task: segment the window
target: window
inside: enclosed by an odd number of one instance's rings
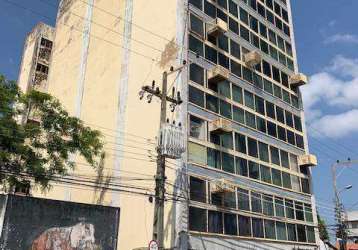
[[[248,137],[247,139],[248,147],[248,154],[253,157],[258,157],[257,142],[257,141],[253,139]]]
[[[305,178],[301,178],[302,192],[309,194],[310,194],[310,189],[309,180]]]
[[[276,45],[277,43],[276,36],[275,32],[269,29],[269,38],[270,42]]]
[[[253,74],[253,84],[257,87],[261,89],[263,88],[263,86],[262,77],[256,73],[254,71]]]
[[[194,162],[199,164],[206,165],[207,161],[206,154],[206,148],[203,146],[193,143],[189,143],[188,146],[188,150],[189,154],[188,157],[190,162]]]
[[[289,165],[289,157],[287,152],[282,150],[280,150],[281,160],[281,166],[289,169],[290,168]]]
[[[280,186],[281,188],[282,184],[282,180],[281,171],[280,171],[276,169],[273,168],[271,169],[272,173],[272,183],[277,186]]]
[[[213,48],[207,45],[205,45],[205,58],[210,61],[214,63],[215,64],[217,64],[217,51]]]
[[[237,174],[241,175],[242,176],[246,176],[247,178],[248,174],[248,165],[247,160],[239,157],[236,157],[236,164]]]
[[[299,220],[304,221],[304,216],[303,203],[299,202],[296,201],[295,204],[295,208],[296,220]]]
[[[220,151],[210,148],[208,148],[207,151],[207,162],[208,166],[219,169],[221,168],[221,164]]]
[[[251,208],[252,212],[262,213],[262,209],[261,194],[255,192],[251,192]]]
[[[282,99],[282,95],[281,88],[277,85],[274,84],[274,96],[278,97],[278,98]]]
[[[258,12],[262,17],[266,18],[266,11],[265,7],[258,3]]]
[[[205,1],[204,10],[204,12],[208,15],[213,18],[216,18],[216,7],[212,4],[207,1]]]
[[[235,106],[233,106],[233,119],[237,122],[242,123],[240,124],[245,124],[245,121],[244,110]]]
[[[276,67],[272,66],[272,75],[273,79],[279,83],[281,83],[280,74],[280,72]]]
[[[273,24],[275,24],[275,20],[274,15],[273,13],[267,10],[266,13],[267,20]]]
[[[245,115],[246,125],[254,129],[256,129],[256,124],[255,115],[247,111],[245,111]]]
[[[278,165],[280,165],[280,160],[279,151],[276,147],[270,146],[271,160],[272,163]]]
[[[249,0],[249,4],[251,7],[252,8],[255,10],[257,9],[257,0]]]
[[[286,129],[278,125],[277,128],[278,135],[278,139],[283,140],[281,141],[286,141]]]
[[[295,219],[294,209],[293,202],[294,201],[286,199],[285,201],[286,213],[286,217],[291,219]]]
[[[190,199],[192,200],[206,203],[206,181],[194,177],[190,177]]]
[[[276,107],[276,111],[277,121],[281,122],[281,123],[285,124],[285,120],[284,113],[283,109],[277,106]]]
[[[222,234],[223,232],[223,222],[222,213],[217,211],[208,211],[208,231],[211,233],[217,233]]]
[[[235,147],[236,151],[246,154],[246,137],[243,135],[236,133],[235,136]]]
[[[315,234],[314,229],[313,227],[308,226],[306,227],[307,229],[307,241],[310,243],[314,243],[316,242],[315,238]]]
[[[285,217],[285,213],[284,200],[282,198],[276,197],[275,200],[275,215],[278,217]]]
[[[250,83],[252,83],[253,79],[252,77],[253,73],[251,70],[246,67],[243,66],[242,68],[243,74],[243,79],[249,82]]]
[[[296,139],[296,143],[297,147],[299,147],[303,149],[304,149],[304,144],[303,137],[297,134],[295,135]]]
[[[273,197],[269,195],[264,195],[262,196],[263,208],[263,214],[270,216],[274,216],[274,210],[273,201]]]
[[[281,76],[282,84],[287,87],[289,87],[289,84],[288,75],[283,72],[281,72]],[[289,103],[290,103],[290,101],[286,102]],[[288,95],[288,92],[287,93]],[[289,100],[289,97],[288,98]]]
[[[268,134],[272,136],[277,138],[277,131],[276,124],[275,124],[271,122],[267,121],[267,126]]]
[[[245,90],[244,92],[245,102],[245,106],[246,106],[254,110],[255,110],[255,106],[254,95],[252,93]]]
[[[221,100],[220,101],[220,114],[225,117],[229,119],[232,119],[232,115],[231,104],[228,103],[228,102]]]
[[[205,126],[205,121],[201,119],[191,115],[190,118],[190,136],[201,140],[205,140],[206,131]]]
[[[237,216],[234,214],[225,213],[224,216],[224,234],[229,235],[236,235],[238,234],[237,227]]]
[[[255,104],[256,108],[256,112],[261,113],[259,114],[265,115],[265,103],[263,99],[257,96],[255,96],[255,100],[256,106]]]
[[[291,104],[290,95],[286,90],[282,89],[283,101],[287,103],[287,104]]]
[[[268,34],[267,28],[264,24],[260,22],[259,26],[260,28],[260,35],[263,37],[267,38]]]
[[[239,215],[239,235],[242,236],[251,236],[251,218]]]
[[[269,47],[267,43],[263,40],[261,38],[260,43],[260,45],[261,49],[264,53],[269,54]]]
[[[276,119],[275,108],[274,104],[270,103],[271,102],[266,101],[266,112],[267,116],[273,119]]]
[[[292,185],[292,189],[297,192],[301,192],[300,181],[299,177],[297,176],[292,175],[291,178]]]
[[[248,25],[249,23],[249,16],[248,14],[244,9],[240,8],[240,20],[246,24]]]
[[[206,232],[207,232],[207,211],[204,209],[197,208],[193,207],[189,207],[189,229],[193,231]]]
[[[222,53],[218,53],[218,64],[224,67],[229,70],[229,58],[223,54]]]
[[[232,40],[230,40],[230,51],[231,55],[240,60],[241,58],[241,56],[240,45]]]
[[[260,179],[259,164],[255,162],[249,161],[249,176],[250,178],[259,180]]]
[[[218,0],[217,2],[219,6],[220,6],[225,9],[227,9],[227,0]]]
[[[239,26],[238,22],[233,19],[229,17],[229,29],[234,32],[234,33],[239,34]]]
[[[293,117],[291,112],[287,111],[285,111],[286,122],[286,126],[287,125],[293,128]]]
[[[264,90],[269,93],[272,94],[273,94],[273,86],[271,82],[265,79],[263,79],[264,83]]]
[[[190,102],[199,106],[204,107],[204,92],[194,87],[190,86],[189,87],[189,102]]]
[[[250,28],[257,33],[258,33],[258,20],[252,16],[250,16]]]
[[[273,10],[273,0],[266,0],[266,6]]]
[[[189,49],[200,56],[202,56],[204,55],[203,46],[203,42],[202,42],[196,38],[191,35],[189,35]]]
[[[277,240],[281,240],[286,241],[287,239],[287,234],[286,225],[285,223],[276,221],[276,228],[277,236]]]
[[[266,126],[266,122],[265,119],[261,118],[257,116],[256,119],[257,125],[257,129],[262,132],[265,133],[267,132]]]
[[[267,183],[271,183],[272,182],[271,179],[271,169],[269,167],[262,165],[260,165],[261,171],[261,180]]]
[[[282,173],[283,187],[285,188],[292,189],[291,178],[290,174],[283,172]]]
[[[253,44],[256,48],[260,49],[260,40],[258,36],[253,33],[250,33],[251,39],[251,44]]]
[[[293,145],[295,145],[295,136],[293,132],[289,130],[287,130],[287,137],[288,141],[287,139],[288,143],[289,143]]]
[[[224,201],[224,206],[230,208],[236,209],[236,192],[228,192],[223,195]]]
[[[234,156],[231,155],[227,153],[222,152],[222,170],[223,170],[230,173],[235,173],[235,169]]]
[[[242,88],[233,84],[232,87],[232,91],[233,99],[234,101],[239,103],[243,103],[243,101]]]
[[[228,48],[229,44],[228,43],[228,39],[224,34],[220,33],[218,37],[218,47],[221,49],[226,51],[227,52],[228,52]]]
[[[264,237],[263,220],[258,218],[252,218],[253,237],[260,238],[264,238]]]
[[[239,188],[237,189],[238,203],[238,209],[241,210],[250,211],[249,195],[249,191]]]
[[[306,233],[305,226],[303,225],[297,224],[297,238],[299,242],[305,242],[307,241],[306,237]]]
[[[236,75],[236,76],[241,77],[241,65],[235,62],[235,61],[230,59],[231,67],[231,72]]]
[[[206,95],[206,109],[207,109],[216,113],[218,113],[219,110],[218,105],[218,98],[214,96],[207,94]]]
[[[312,208],[310,204],[304,204],[305,216],[305,220],[309,222],[313,222],[313,219]]]
[[[297,239],[296,226],[293,224],[287,224],[287,229],[288,241],[297,241]]]
[[[294,116],[294,119],[295,129],[302,132],[302,127],[301,118],[297,116]]]
[[[204,84],[204,69],[196,64],[195,63],[191,63],[193,64],[190,64],[190,80],[203,86]]]
[[[260,160],[267,162],[269,162],[269,158],[268,145],[264,143],[260,142],[259,143],[259,152]]]
[[[238,17],[238,7],[236,3],[231,0],[229,0],[229,12],[236,17]]]
[[[294,172],[299,172],[298,161],[297,156],[293,154],[290,154],[290,164],[291,170],[296,171]]]
[[[263,72],[266,76],[271,77],[271,65],[265,61],[262,61]]]
[[[265,238],[272,239],[276,239],[276,234],[275,221],[267,220],[264,221],[265,229]]]
[[[240,36],[247,41],[250,42],[250,34],[248,29],[241,25],[240,26]]]
[[[189,3],[193,5],[199,9],[201,10],[202,8],[202,0],[189,0]]]
[[[202,36],[204,35],[204,32],[203,21],[194,15],[192,14],[190,14],[190,29],[199,35]]]

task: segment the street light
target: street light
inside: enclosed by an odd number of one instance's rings
[[[354,185],[348,185],[346,186],[339,191],[338,190],[338,194],[339,194],[344,191],[351,189],[353,186]]]

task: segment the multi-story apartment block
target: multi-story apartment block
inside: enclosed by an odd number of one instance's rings
[[[181,92],[183,103],[168,117],[182,123],[186,131],[187,151],[180,160],[167,162],[167,196],[165,211],[165,248],[177,249],[316,249],[318,238],[315,202],[312,190],[310,167],[317,164],[315,157],[309,154],[299,85],[307,83],[306,77],[298,72],[290,0],[149,0],[145,1],[89,0],[63,0],[60,4],[57,20],[48,91],[59,99],[70,113],[79,117],[89,126],[102,130],[106,143],[106,157],[100,172],[89,167],[82,159],[73,157],[77,167],[76,174],[101,177],[110,175],[122,185],[131,178],[140,176],[150,178],[155,174],[155,138],[158,132],[160,104],[154,101],[150,104],[138,99],[138,90],[153,79],[160,83],[163,71],[187,61],[186,68],[168,82]],[[148,197],[134,192],[139,190],[153,193],[154,180],[129,182],[124,191],[106,186],[82,187],[75,185],[55,185],[45,197],[88,203],[120,206],[119,238],[118,249],[132,249],[146,246],[151,239],[152,218],[154,205]],[[38,192],[32,192],[36,196],[45,196]]]
[[[347,213],[345,223],[347,226],[348,230],[348,234],[349,242],[352,243],[358,243],[358,212],[356,211],[350,211],[348,212]]]
[[[52,48],[53,41],[54,37],[54,28],[43,23],[38,23],[34,28],[27,36],[25,42],[19,74],[18,83],[20,88],[23,92],[27,92],[29,89],[33,88],[40,91],[46,91],[46,87],[50,63]]]

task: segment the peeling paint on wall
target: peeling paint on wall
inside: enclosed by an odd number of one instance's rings
[[[173,38],[170,42],[166,44],[165,48],[161,55],[160,62],[159,60],[158,64],[162,69],[167,67],[170,66],[170,63],[175,61],[177,57],[178,51],[179,50],[175,38]]]

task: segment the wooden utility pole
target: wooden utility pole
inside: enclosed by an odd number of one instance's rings
[[[158,156],[157,157],[157,167],[155,179],[155,205],[154,209],[153,232],[153,240],[157,241],[159,249],[163,249],[164,237],[164,213],[165,191],[165,182],[166,178],[165,173],[165,166],[166,156],[163,152],[163,147],[161,138],[158,138],[159,143],[157,149]],[[168,89],[168,75],[178,71],[182,70],[186,63],[184,60],[183,66],[174,69],[172,66],[169,73],[165,71],[162,76],[162,90],[159,89],[159,87],[155,88],[155,83],[153,82],[152,86],[143,86],[140,95],[142,100],[144,93],[148,93],[149,99],[150,101],[153,95],[161,99],[160,123],[159,132],[160,137],[167,120],[167,101],[175,105],[179,105],[183,102],[180,97],[180,93],[178,91],[177,97],[167,95]]]

